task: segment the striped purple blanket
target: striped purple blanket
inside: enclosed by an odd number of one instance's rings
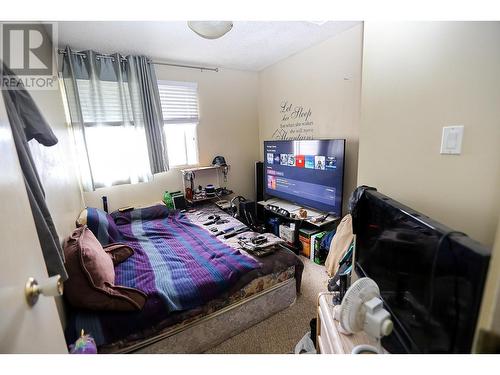
[[[257,261],[228,246],[217,239],[207,231],[192,223],[182,214],[177,211],[172,211],[161,205],[108,215],[100,210],[88,208],[87,225],[103,245],[114,242],[123,242],[135,249],[135,254],[124,262],[115,267],[115,284],[140,289],[155,300],[161,300],[169,313],[193,308],[202,305],[226,292],[245,274],[260,266]]]

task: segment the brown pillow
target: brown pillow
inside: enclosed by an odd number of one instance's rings
[[[114,244],[107,246],[107,251],[104,249],[87,226],[83,225],[75,230],[64,243],[65,264],[69,277],[64,286],[64,294],[71,305],[75,307],[96,310],[103,310],[126,311],[142,309],[146,301],[146,296],[141,290],[114,285],[115,274],[114,265],[124,260],[133,254],[133,250],[128,246],[121,244]]]
[[[113,243],[107,245],[103,247],[104,251],[110,256],[114,266],[124,261],[134,254],[134,250],[127,245],[119,243]]]

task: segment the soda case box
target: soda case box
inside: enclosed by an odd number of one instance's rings
[[[312,236],[318,232],[318,230],[316,229],[309,229],[303,228],[299,230],[299,239],[302,244],[302,255],[306,256],[306,257],[310,258],[311,252],[311,236]]]

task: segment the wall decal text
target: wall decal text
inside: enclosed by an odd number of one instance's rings
[[[279,126],[275,130],[272,135],[272,139],[283,140],[302,140],[313,139],[314,127],[314,123],[312,120],[312,112],[311,108],[305,108],[304,106],[296,105],[285,100],[286,101],[281,102],[280,109],[280,117],[281,117]]]

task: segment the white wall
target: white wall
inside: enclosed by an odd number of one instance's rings
[[[492,246],[497,225],[500,206],[500,22],[430,22],[374,23],[369,22],[365,24],[363,59],[362,112],[360,137],[358,183],[377,187],[379,191],[457,230],[463,231],[486,246]],[[442,126],[465,125],[462,155],[440,155],[440,147]]]
[[[277,138],[280,127],[284,125],[281,130],[288,132],[286,139],[294,139],[298,136],[317,138],[347,138],[346,151],[344,193],[344,208],[348,198],[357,183],[360,93],[363,25],[360,24],[325,41],[281,61],[261,71],[259,75],[259,135],[260,153],[263,154],[263,141]],[[286,102],[294,107],[301,106],[306,110],[311,109],[310,124],[296,126],[301,133],[290,134],[288,124],[293,124],[297,121],[282,121],[281,105]]]
[[[210,165],[215,155],[222,155],[231,166],[227,186],[236,193],[254,200],[254,161],[259,160],[257,102],[258,79],[257,73],[220,69],[218,73],[214,72],[156,65],[156,75],[159,80],[189,81],[198,83],[199,97],[200,123],[198,127],[199,160],[201,165]],[[94,207],[102,207],[101,197],[106,194],[110,210],[129,205],[149,204],[161,200],[164,191],[182,190],[182,177],[179,169],[172,169],[167,172],[155,175],[152,182],[132,185],[122,185],[84,193],[86,205]]]

